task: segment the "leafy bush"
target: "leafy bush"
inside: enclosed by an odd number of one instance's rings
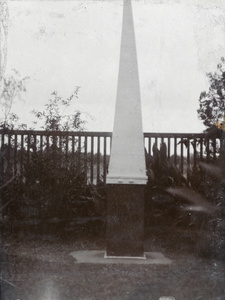
[[[81,118],[81,112],[75,109],[73,114],[65,114],[66,109],[70,108],[70,111],[74,109],[71,106],[74,100],[78,98],[79,87],[76,87],[74,91],[71,96],[65,99],[59,95],[55,90],[51,95],[52,97],[50,98],[43,111],[33,110],[32,113],[38,121],[33,122],[35,128],[38,124],[38,122],[42,122],[42,128],[48,131],[66,131],[73,130],[77,131],[77,130],[81,131],[85,122]]]
[[[64,220],[64,225],[68,223],[75,218],[80,217],[89,217],[98,215],[102,216],[105,212],[105,196],[101,194],[98,189],[87,183],[87,179],[84,170],[84,156],[79,147],[76,147],[76,140],[71,141],[75,148],[73,152],[68,147],[69,138],[65,132],[69,130],[82,131],[84,122],[82,119],[79,111],[75,111],[75,113],[70,115],[63,114],[64,110],[70,106],[73,99],[77,98],[79,88],[76,88],[73,94],[67,100],[60,97],[56,92],[52,93],[52,97],[46,105],[44,111],[32,111],[38,120],[42,120],[44,129],[51,133],[47,140],[42,139],[43,147],[39,147],[40,140],[31,134],[27,136],[24,142],[24,147],[17,151],[17,156],[15,162],[20,160],[20,155],[23,154],[23,165],[15,175],[15,166],[11,165],[10,159],[5,160],[6,164],[2,164],[1,191],[2,189],[2,206],[1,210],[5,219],[26,221],[29,219],[38,219],[42,222],[48,221],[57,222],[57,220]],[[4,162],[4,157],[10,154],[15,144],[11,139],[10,143],[3,144],[1,148],[1,158]],[[59,137],[54,133],[58,130],[66,134]],[[14,151],[11,156],[14,157]]]
[[[208,92],[205,91],[200,94],[199,103],[199,109],[197,110],[199,118],[201,119],[206,127],[210,128],[215,125],[221,129],[225,130],[225,97],[224,99],[225,91],[225,60],[222,56],[221,61],[217,66],[217,70],[213,73],[208,73],[207,76],[209,78],[210,86]]]
[[[11,112],[12,107],[14,102],[18,99],[21,100],[21,94],[26,91],[26,81],[29,77],[25,77],[21,79],[20,75],[17,70],[13,70],[13,75],[12,75],[8,77],[4,77],[1,82],[0,91],[0,101],[1,109],[0,128],[3,128],[14,129],[17,125],[19,118],[15,113]]]
[[[66,158],[65,154],[55,150],[55,151],[33,153],[29,160],[24,165],[23,174],[18,176],[6,186],[2,188],[3,216],[6,225],[15,224],[15,230],[19,230],[19,221],[24,228],[28,223],[28,230],[32,230],[32,225],[38,220],[39,223],[38,228],[47,232],[52,229],[54,234],[62,231],[64,227],[68,227],[71,222],[76,223],[76,218],[86,218],[88,222],[93,217],[101,217],[105,215],[105,203],[104,184],[95,187],[87,183],[87,179],[81,167],[77,168],[75,163],[71,169],[66,163]],[[47,224],[51,224],[50,228]]]

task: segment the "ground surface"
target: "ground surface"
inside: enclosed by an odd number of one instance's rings
[[[155,234],[146,238],[145,251],[161,251],[165,256],[174,262],[170,265],[119,265],[78,264],[70,253],[79,250],[102,250],[105,246],[105,238],[86,234],[72,236],[65,238],[49,235],[29,235],[5,236],[3,240],[1,300],[49,300],[102,299],[137,300],[142,299],[157,300],[162,296],[173,296],[177,300],[209,300],[213,299],[218,300],[225,299],[225,261],[201,258],[195,253],[190,235],[187,240],[182,233],[164,234]]]

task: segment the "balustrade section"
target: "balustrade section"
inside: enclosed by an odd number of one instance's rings
[[[112,134],[111,132],[62,132],[40,131],[6,130],[0,130],[1,168],[1,178],[5,179],[5,173],[9,177],[18,174],[23,175],[25,165],[35,159],[40,159],[49,155],[55,157],[56,163],[61,165],[64,168],[76,170],[76,175],[83,174],[86,176],[88,182],[92,184],[96,184],[100,182],[106,182],[106,177],[109,163]],[[220,139],[214,137],[210,137],[203,133],[198,134],[182,133],[144,133],[144,140],[146,155],[151,158],[158,154],[163,155],[176,166],[185,177],[187,177],[188,169],[196,166],[199,160],[204,160],[208,162],[216,160],[219,154],[220,146]]]

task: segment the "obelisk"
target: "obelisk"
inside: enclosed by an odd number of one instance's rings
[[[144,142],[142,124],[141,102],[138,69],[135,36],[132,11],[131,0],[124,0],[123,5],[123,16],[121,46],[117,93],[112,142],[109,166],[109,171],[107,177],[107,242],[106,257],[133,257],[144,258],[143,248],[144,234],[144,193],[147,180],[144,147]]]

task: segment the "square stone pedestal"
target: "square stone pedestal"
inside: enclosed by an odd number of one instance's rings
[[[129,184],[107,184],[107,236],[106,257],[131,257],[144,258],[144,205],[145,185]]]

